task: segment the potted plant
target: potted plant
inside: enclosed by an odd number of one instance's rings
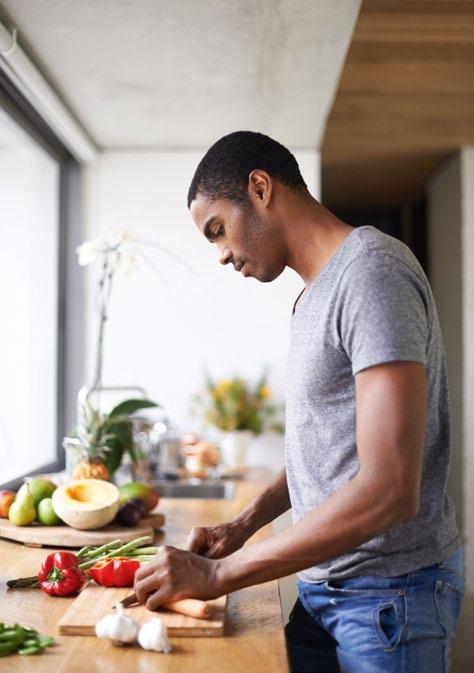
[[[202,410],[205,424],[216,427],[222,434],[221,446],[224,462],[229,468],[245,467],[247,451],[252,436],[257,436],[270,429],[282,434],[284,430],[282,423],[275,419],[279,407],[270,402],[271,392],[267,384],[267,376],[266,371],[255,386],[251,386],[246,380],[239,376],[215,381],[207,374],[204,393],[194,396],[194,408]]]
[[[95,478],[107,480],[111,478],[120,465],[125,454],[130,456],[132,463],[138,464],[140,457],[135,448],[133,436],[133,424],[130,415],[141,409],[160,406],[148,399],[130,399],[123,401],[117,405],[108,413],[102,412],[92,405],[90,401],[91,392],[84,388],[80,392],[78,398],[78,423],[73,437],[65,438],[63,445],[67,453],[67,463],[66,468],[69,476],[73,479]]]

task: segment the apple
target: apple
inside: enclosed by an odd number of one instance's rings
[[[154,509],[157,505],[159,501],[159,494],[151,485],[140,482],[131,482],[119,487],[121,504],[123,504],[134,498],[138,498],[143,501],[146,511],[148,512]]]
[[[47,526],[52,526],[59,525],[61,522],[60,518],[57,515],[54,510],[51,498],[43,498],[39,503],[37,509],[37,517],[39,521],[43,524]]]
[[[0,518],[8,518],[9,514],[9,510],[11,505],[16,498],[16,494],[14,491],[6,490],[0,490]]]

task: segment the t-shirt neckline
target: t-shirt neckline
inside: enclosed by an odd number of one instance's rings
[[[363,226],[356,227],[349,233],[317,275],[313,278],[297,297],[293,309],[292,317],[295,316],[297,307],[301,308],[301,305],[310,292],[333,265],[336,260],[345,248],[348,242],[353,236],[354,234],[362,229],[368,228],[372,225],[361,225]]]

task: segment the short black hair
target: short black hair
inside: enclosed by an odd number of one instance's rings
[[[249,131],[237,131],[223,137],[211,146],[199,163],[188,191],[188,208],[199,193],[212,200],[224,198],[240,204],[248,202],[247,188],[249,174],[256,169],[264,170],[274,179],[295,190],[301,190],[307,187],[295,158],[291,152],[280,143],[261,133]]]

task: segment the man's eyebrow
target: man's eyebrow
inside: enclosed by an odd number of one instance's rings
[[[203,229],[203,233],[206,238],[211,241],[212,241],[212,235],[210,231],[210,227],[216,218],[217,216],[213,215],[208,218],[208,219],[205,223]]]

